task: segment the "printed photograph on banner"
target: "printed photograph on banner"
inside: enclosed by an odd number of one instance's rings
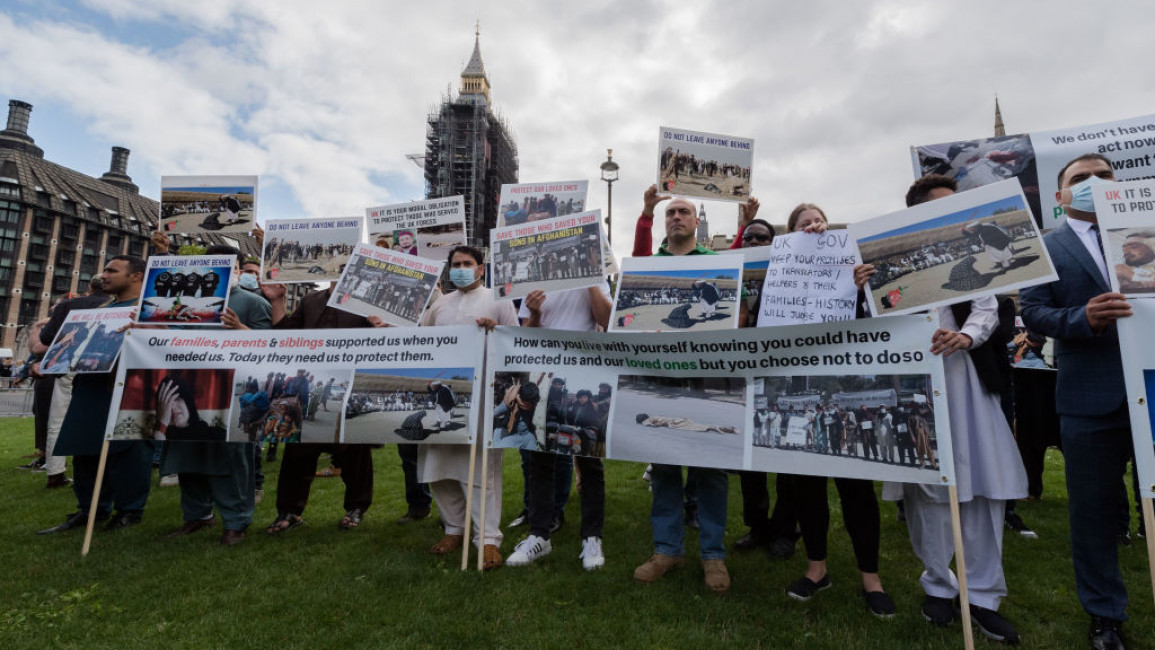
[[[1138,180],[1155,176],[1155,114],[1095,124],[1030,134],[1039,167],[1039,190],[1044,230],[1060,226],[1066,217],[1064,210],[1056,200],[1058,173],[1070,161],[1084,154],[1099,154],[1109,159],[1117,181]]]
[[[911,147],[916,179],[929,174],[936,174],[948,176],[957,182],[959,192],[1011,178],[1018,178],[1036,224],[1042,225],[1038,173],[1034,148],[1029,134],[1012,135]]]
[[[584,212],[588,188],[588,180],[539,183],[504,184],[501,189],[497,228],[517,225]]]
[[[453,247],[466,244],[464,200],[462,196],[456,196],[367,208],[366,217],[370,242],[375,246],[438,261],[444,261]]]
[[[853,270],[857,260],[853,243],[848,232],[840,229],[817,233],[796,232],[776,237],[769,247],[771,255],[762,288],[756,323],[759,327],[813,323],[854,319],[857,296]]]
[[[735,329],[737,325],[743,257],[735,255],[661,256],[623,258],[609,331],[697,331]]]
[[[658,188],[660,193],[682,196],[700,197],[721,201],[746,202],[750,195],[754,140],[752,139],[665,127],[659,127],[659,142]]]
[[[619,375],[616,392],[619,403],[614,411],[609,438],[609,454],[612,458],[657,463],[684,464],[689,457],[699,466],[741,470],[744,461],[743,425],[746,415],[746,380],[742,377],[715,377],[681,378],[635,375]]]
[[[474,367],[412,369],[390,368],[356,369],[347,405],[344,442],[348,444],[416,443],[455,444],[472,442],[472,436],[468,426],[473,397]]]
[[[849,458],[937,471],[939,467],[933,403],[927,397],[934,395],[930,375],[856,375],[822,376],[802,375],[761,377],[754,378],[753,440],[755,461],[760,453],[771,450],[797,452]]]
[[[592,368],[586,370],[569,368],[563,373],[496,372],[494,380],[494,405],[491,443],[494,448],[513,448],[574,456],[605,457],[607,424],[613,396],[613,386],[605,381],[611,377]],[[535,392],[538,402],[533,403]]]
[[[1056,280],[1057,276],[1041,240],[1038,227],[1031,217],[1017,180],[1011,179],[931,201],[874,219],[850,224],[847,231],[857,244],[863,262],[874,265],[876,271],[868,285],[872,313],[883,316],[908,313],[959,302],[978,296],[1007,292]]]
[[[145,280],[142,288],[141,303],[137,322],[152,324],[206,325],[219,325],[226,306],[236,261],[236,257],[224,256],[153,256],[148,258]]]
[[[1141,297],[1155,294],[1155,182],[1150,179],[1115,183],[1103,183],[1093,186],[1095,209],[1102,235],[1104,256],[1112,289],[1123,294]]]
[[[339,218],[321,218],[270,220],[266,222],[262,259],[262,276],[264,280],[279,283],[320,282],[337,280],[341,273],[341,267],[346,264],[355,246],[362,241],[363,219],[359,217],[343,217]]]
[[[117,330],[133,321],[136,307],[83,310],[74,310],[69,313],[49,348],[42,357],[39,373],[49,375],[72,373],[108,373],[119,356],[124,334]]]
[[[761,295],[767,272],[768,266],[773,250],[768,246],[757,246],[743,249],[727,249],[718,253],[725,255],[738,255],[743,257],[742,278],[739,302],[739,311],[747,313],[747,327],[756,327],[761,301]]]
[[[131,440],[140,439],[223,442],[227,439],[229,405],[232,397],[234,370],[230,368],[210,369],[131,369],[125,369],[124,379],[116,422],[111,433],[111,440]]]
[[[257,176],[223,176],[161,176],[161,188],[160,229],[166,233],[223,233],[246,234],[256,225]]]
[[[412,326],[418,323],[436,285],[445,261],[435,261],[363,244],[358,244],[329,299],[328,306],[363,316],[378,316],[390,324],[401,326]]]
[[[604,271],[600,209],[551,219],[490,230],[493,285],[498,298],[511,299],[524,297],[534,290],[557,291],[595,286],[604,280]]]
[[[261,373],[261,369],[268,366],[238,367],[231,390],[232,400],[229,418],[229,440],[235,442],[340,443],[346,395],[349,393],[353,372],[347,369],[323,369],[299,368],[285,372]]]

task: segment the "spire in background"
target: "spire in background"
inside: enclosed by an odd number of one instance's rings
[[[994,136],[999,137],[1006,135],[1004,124],[998,100],[997,93],[995,94],[995,113],[994,132]]]

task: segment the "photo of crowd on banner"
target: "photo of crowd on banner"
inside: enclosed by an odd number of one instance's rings
[[[474,368],[455,368],[405,369],[356,369],[346,409],[345,442],[350,444],[411,443],[423,442],[436,443],[468,442],[471,438],[467,425],[473,398]]]
[[[662,127],[659,134],[658,187],[663,192],[683,196],[703,197],[715,200],[744,201],[750,196],[753,140]]]
[[[314,219],[272,220],[267,223],[262,255],[262,275],[265,280],[281,283],[333,281],[337,279],[362,235],[362,221],[360,217],[339,219]]]
[[[386,320],[399,320],[413,325],[419,320],[436,282],[436,277],[431,275],[423,278],[388,272],[389,264],[365,255],[353,255],[335,289],[333,300],[343,309],[360,314],[372,314],[382,311],[393,317]]]
[[[704,467],[738,468],[743,466],[743,424],[746,408],[746,380],[740,377],[726,377],[676,378],[640,375],[619,375],[617,393],[619,404],[613,415],[610,436],[610,454],[613,458],[648,462],[680,464],[689,457]]]
[[[493,284],[500,298],[512,294],[514,283],[535,283],[548,281],[552,290],[571,288],[588,285],[591,278],[601,278],[603,273],[602,250],[599,223],[582,225],[576,234],[514,246],[520,240],[535,240],[534,236],[495,242],[492,251]]]
[[[573,456],[605,457],[607,428],[613,394],[610,384],[596,381],[596,377],[580,375],[562,377],[549,373],[522,373],[500,372],[495,374],[494,399],[493,446],[499,448],[514,448]]]
[[[40,368],[41,374],[48,375],[72,373],[108,373],[119,356],[124,334],[120,329],[132,321],[134,308],[113,308],[76,311],[70,313],[43,357]]]
[[[855,376],[805,376],[760,378],[756,383],[753,444],[757,447],[852,457],[898,465],[907,465],[921,469],[938,469],[933,406],[927,398],[931,393],[930,377],[921,375]]]
[[[166,232],[185,233],[221,232],[236,233],[247,233],[256,224],[256,176],[166,176],[161,178],[161,229]]]
[[[506,226],[547,219],[578,213],[584,211],[584,198],[578,198],[572,197],[562,198],[555,194],[546,192],[539,196],[525,196],[519,200],[513,200],[502,204],[504,220]]]
[[[263,378],[247,371],[243,380],[238,372],[230,415],[229,440],[243,442],[295,443],[304,442],[338,442],[345,396],[349,387],[349,372],[324,370],[310,371],[303,368],[291,373],[269,373]]]

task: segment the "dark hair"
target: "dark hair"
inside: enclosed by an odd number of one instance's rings
[[[945,188],[955,192],[958,188],[957,183],[953,178],[939,174],[928,174],[916,180],[909,188],[905,198],[907,207],[911,207],[926,202],[932,190],[940,188]]]
[[[103,294],[103,278],[98,275],[91,277],[89,284],[89,290],[91,294]]]
[[[448,261],[451,265],[454,256],[458,253],[463,253],[473,257],[478,266],[484,266],[484,256],[481,250],[467,245],[459,245],[450,250],[448,257]]]
[[[255,264],[259,266],[261,264],[261,260],[259,258],[252,256],[247,256],[241,261],[240,265],[243,266],[246,264]]]
[[[177,387],[177,397],[185,402],[189,414],[189,427],[193,426],[200,421],[199,412],[195,403],[195,392],[192,384],[187,378],[182,375],[175,375],[169,374],[162,379],[159,383],[156,390],[158,396],[161,389],[166,383],[171,383]]]
[[[644,413],[640,413],[636,415],[636,423],[642,423],[647,419],[650,417],[646,414]]]
[[[205,253],[207,255],[226,255],[235,256],[237,261],[238,266],[245,262],[245,258],[239,249],[233,246],[225,244],[214,244],[207,247]]]
[[[587,389],[582,389],[577,392],[576,397],[580,398],[584,395],[588,399],[592,399],[592,392]]]
[[[1096,153],[1086,153],[1067,162],[1058,173],[1056,182],[1056,186],[1061,189],[1062,187],[1062,180],[1065,173],[1070,166],[1078,162],[1086,160],[1099,160],[1105,162],[1114,169],[1112,161],[1104,155]]]
[[[762,219],[754,219],[747,223],[744,231],[744,235],[751,225],[761,225],[767,228],[769,232],[770,237],[770,241],[773,241],[775,234],[775,228],[768,222]]]
[[[124,261],[127,263],[129,275],[139,273],[143,275],[146,271],[146,263],[144,259],[138,256],[132,255],[117,255],[108,259],[108,262],[117,261]]]
[[[540,393],[537,385],[533,383],[525,383],[520,386],[518,393],[518,397],[525,402],[535,404],[539,402],[540,398]]]
[[[821,214],[825,222],[829,223],[828,217],[820,207],[811,203],[801,203],[791,211],[788,218],[787,227],[787,232],[794,232],[795,226],[802,212],[809,210],[815,210]]]

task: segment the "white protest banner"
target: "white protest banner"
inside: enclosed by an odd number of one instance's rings
[[[1150,343],[1150,333],[1155,325],[1155,300],[1148,297],[1130,300],[1133,316],[1117,320],[1119,339],[1135,455],[1135,463],[1139,476],[1140,490],[1144,498],[1155,498],[1155,420],[1155,407],[1151,404],[1155,396],[1155,352]]]
[[[1155,295],[1155,182],[1150,179],[1117,183],[1103,183],[1093,187],[1097,218],[1101,231],[1104,256],[1112,289],[1130,296],[1139,297]]]
[[[1117,180],[1137,180],[1151,177],[1155,172],[1155,114],[1097,124],[1049,131],[911,147],[915,178],[932,172],[955,178],[961,191],[1015,177],[1019,179],[1036,221],[1044,230],[1060,226],[1067,215],[1055,199],[1058,172],[1070,161],[1084,154],[1095,153],[1106,156],[1110,160]]]
[[[257,176],[161,176],[160,229],[165,233],[206,233],[244,235],[256,225],[257,211]]]
[[[492,255],[493,285],[498,298],[510,299],[523,297],[534,290],[555,291],[595,286],[604,281],[604,270],[600,210],[596,210],[490,230],[490,238]]]
[[[227,256],[153,256],[148,258],[146,272],[141,295],[141,307],[136,322],[152,324],[219,325],[227,302],[237,258]]]
[[[42,359],[39,373],[49,375],[72,373],[108,373],[119,356],[123,334],[117,330],[133,322],[135,307],[96,309],[77,309],[70,311]]]
[[[697,331],[736,328],[739,308],[741,273],[743,258],[737,255],[694,255],[690,256],[667,256],[633,257],[623,259],[609,331],[649,332],[693,329]]]
[[[770,246],[772,251],[761,294],[757,324],[760,327],[854,319],[857,290],[854,284],[853,270],[856,260],[855,247],[846,230],[832,230],[821,234],[800,232],[775,237]]]
[[[402,326],[416,325],[420,320],[445,263],[363,244],[358,244],[329,299],[328,306],[363,316],[378,316],[390,324]]]
[[[754,140],[752,139],[666,127],[660,127],[659,134],[657,183],[660,192],[683,196],[701,197],[721,201],[746,202],[750,195]]]
[[[582,180],[538,183],[504,184],[501,189],[497,226],[501,227],[524,224],[529,221],[535,221],[584,212],[588,188],[588,181]]]
[[[366,213],[370,243],[383,248],[389,248],[402,253],[415,255],[432,260],[445,261],[451,248],[466,243],[464,198],[460,196],[449,197],[367,208]]]
[[[485,336],[477,327],[445,327],[436,329],[396,328],[301,330],[216,330],[191,332],[175,330],[130,330],[126,337],[112,402],[115,408],[106,430],[106,439],[152,439],[251,442],[274,438],[285,442],[374,444],[391,442],[470,443],[478,415],[477,387]]]
[[[1116,179],[1122,181],[1149,178],[1155,175],[1155,114],[1103,123],[1031,134],[1039,169],[1039,189],[1044,229],[1060,226],[1066,215],[1055,199],[1058,173],[1069,161],[1084,154],[1093,153],[1104,155],[1110,160]]]
[[[912,316],[718,332],[652,334],[647,336],[498,327],[489,339],[486,383],[493,386],[502,408],[487,400],[485,444],[637,461],[939,484],[952,484],[954,474],[941,358],[928,352],[929,341],[938,324],[931,316]],[[537,402],[524,400],[525,385],[536,384]],[[789,410],[779,406],[778,397],[799,395]],[[884,392],[894,401],[879,401]]]
[[[904,314],[1053,281],[1057,276],[1028,209],[1017,180],[1010,179],[941,198],[870,220],[850,224],[847,230],[856,242],[863,262],[873,264],[876,270],[868,286],[872,313],[878,315]]]
[[[265,225],[265,234],[262,253],[262,277],[270,282],[285,283],[336,281],[340,277],[342,265],[346,264],[354,247],[362,240],[364,221],[362,217],[340,217],[336,218],[320,218],[269,220]]]

